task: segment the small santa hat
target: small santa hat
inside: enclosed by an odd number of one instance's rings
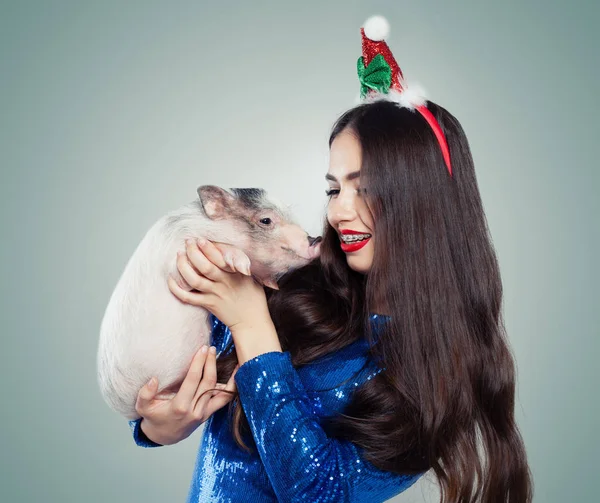
[[[373,16],[367,20],[361,29],[362,45],[362,55],[357,62],[357,70],[361,86],[361,101],[370,102],[381,100],[393,101],[402,107],[420,112],[432,128],[438,140],[448,171],[452,177],[452,172],[448,146],[444,135],[438,122],[426,106],[427,101],[425,91],[418,85],[407,86],[401,70],[385,40],[388,36],[390,29],[389,24],[383,16]]]

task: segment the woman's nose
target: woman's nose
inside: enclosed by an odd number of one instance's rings
[[[329,210],[333,219],[337,222],[353,220],[356,215],[354,205],[350,199],[351,198],[337,198],[330,202]]]

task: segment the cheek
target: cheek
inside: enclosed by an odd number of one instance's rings
[[[370,230],[374,230],[374,219],[372,214],[366,205],[362,206],[361,205],[360,216],[360,217],[363,222]]]

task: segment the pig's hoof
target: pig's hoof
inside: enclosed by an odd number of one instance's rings
[[[250,259],[245,255],[241,256],[243,257],[236,257],[234,260],[235,269],[238,271],[248,275],[250,275]]]
[[[226,251],[223,255],[225,261],[233,271],[237,271],[249,275],[250,273],[250,260],[246,254],[242,250],[236,249],[231,249]]]

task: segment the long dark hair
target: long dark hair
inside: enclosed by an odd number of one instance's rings
[[[371,356],[386,369],[357,389],[343,413],[322,424],[332,437],[350,440],[362,448],[366,459],[382,470],[408,474],[433,469],[441,486],[441,502],[531,502],[533,485],[522,438],[515,422],[515,366],[502,321],[502,287],[499,268],[486,221],[467,138],[456,117],[430,101],[427,106],[438,121],[448,141],[454,176],[449,175],[433,131],[420,114],[386,101],[358,105],[341,116],[333,128],[329,144],[344,130],[354,134],[362,146],[361,185],[375,221],[373,265],[366,276],[349,269],[336,232],[325,219],[321,257],[304,267],[286,274],[279,282],[280,291],[268,290],[269,308],[284,351],[289,351],[297,367],[340,349],[363,336],[371,343]],[[239,445],[247,449],[241,432],[248,431],[247,421],[236,398],[231,404],[234,434]],[[375,343],[368,318],[371,306],[386,306],[390,319],[382,325]],[[238,359],[234,352],[220,360],[218,373],[226,381]]]

